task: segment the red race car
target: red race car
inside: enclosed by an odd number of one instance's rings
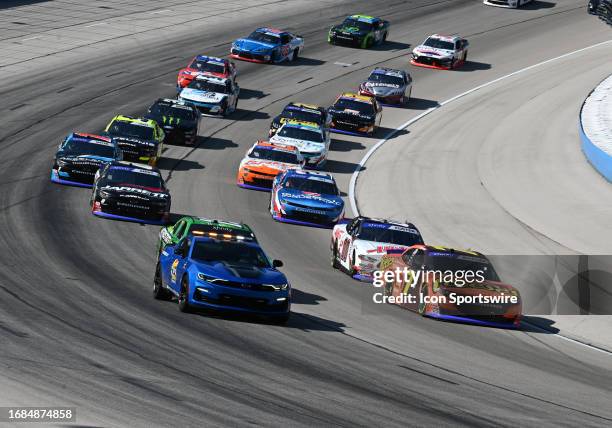
[[[235,81],[237,71],[234,63],[226,59],[201,55],[197,55],[187,67],[180,70],[178,75],[177,84],[177,88],[179,91],[190,83],[197,75],[206,75],[221,78],[229,78]]]
[[[383,256],[374,275],[373,284],[378,288],[373,300],[378,303],[392,303],[417,312],[424,316],[446,320],[482,325],[511,328],[519,328],[522,315],[522,303],[519,291],[510,285],[502,283],[488,258],[479,252],[418,244],[410,247],[402,254],[390,254]]]

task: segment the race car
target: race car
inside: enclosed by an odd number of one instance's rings
[[[105,129],[105,133],[113,138],[117,143],[123,154],[123,160],[147,164],[152,166],[156,165],[158,160],[161,156],[165,134],[157,122],[151,119],[135,118],[123,115],[116,115],[109,123]]]
[[[587,11],[589,14],[596,15],[598,14],[597,10],[601,2],[601,0],[589,0],[587,6]]]
[[[411,247],[401,254],[390,254],[383,256],[380,262],[381,279],[380,298],[375,297],[375,301],[384,300],[417,312],[424,316],[447,320],[502,327],[519,327],[522,315],[522,306],[519,291],[510,285],[501,282],[493,266],[486,256],[479,252],[418,244]],[[385,276],[388,271],[404,272],[404,268],[407,274]]]
[[[310,122],[315,123],[327,131],[329,131],[331,120],[325,108],[319,106],[308,104],[291,102],[285,106],[282,112],[273,119],[270,126],[269,137],[272,137],[287,120],[296,120],[304,122]]]
[[[333,26],[329,31],[328,36],[328,42],[332,44],[343,45],[364,48],[369,48],[374,45],[384,43],[387,39],[389,32],[390,26],[389,22],[380,18],[364,15],[353,15],[346,18],[341,24]]]
[[[167,301],[176,295],[178,302],[178,307],[181,312],[189,312],[197,308],[247,314],[262,315],[278,323],[286,323],[290,317],[291,297],[291,287],[285,275],[276,269],[284,264],[279,260],[271,261],[256,241],[247,237],[233,234],[220,234],[214,231],[198,233],[186,237],[174,245],[167,245],[160,254],[155,273],[153,290],[154,298]]]
[[[596,8],[596,13],[601,20],[608,24],[612,24],[612,0],[600,0],[600,1]]]
[[[469,44],[467,40],[462,38],[458,35],[447,35],[433,34],[426,39],[422,44],[414,48],[412,54],[411,64],[424,67],[449,70],[460,66],[464,64],[467,58]]]
[[[99,168],[110,162],[122,159],[122,153],[115,141],[108,137],[84,133],[75,132],[67,136],[59,146],[51,172],[51,181],[56,183],[82,187],[92,187],[95,175]]]
[[[344,217],[344,203],[332,174],[292,169],[288,170],[280,174],[274,179],[270,203],[270,212],[273,219],[277,221],[309,226],[330,228]]]
[[[289,32],[273,28],[264,27],[256,29],[248,37],[239,39],[233,42],[230,53],[230,57],[241,60],[259,63],[279,63],[285,61],[293,61],[297,60],[304,47],[304,41],[302,37],[293,34]]]
[[[518,8],[532,1],[530,0],[485,0],[482,2],[486,5],[501,7],[508,8]]]
[[[244,188],[266,191],[270,191],[275,177],[280,173],[285,171],[290,168],[302,168],[305,162],[297,147],[288,145],[269,143],[265,141],[257,141],[253,145],[247,152],[240,164],[237,176],[237,185]]]
[[[159,170],[154,167],[122,161],[116,161],[108,164],[96,173],[90,204],[93,214],[100,217],[151,224],[166,224],[169,218],[171,203],[171,197]]]
[[[373,272],[377,267],[382,256],[391,253],[403,253],[407,248],[417,244],[423,244],[423,240],[419,231],[412,223],[395,221],[384,219],[378,219],[359,216],[347,223],[343,222],[335,225],[332,232],[331,245],[331,261],[332,267],[343,270],[355,279],[366,280],[371,280]]]
[[[376,67],[371,73],[367,80],[360,85],[359,90],[359,94],[376,98],[380,103],[388,105],[392,104],[401,105],[408,101],[411,95],[412,85],[412,79],[409,73],[403,70],[399,70],[380,67]]]
[[[188,66],[179,71],[177,81],[177,88],[179,91],[187,86],[197,75],[207,75],[220,78],[228,78],[235,81],[237,71],[234,63],[226,59],[202,55],[198,55],[190,62]]]
[[[305,166],[312,168],[320,168],[326,163],[330,144],[330,133],[326,131],[317,124],[310,122],[304,122],[293,120],[287,120],[281,127],[275,135],[268,140],[272,143],[288,145],[297,147],[299,151],[306,161]]]
[[[331,130],[334,132],[355,135],[373,135],[376,129],[380,125],[382,118],[382,108],[374,97],[366,96],[353,93],[342,93],[328,110],[331,117]]]
[[[218,115],[225,116],[233,112],[237,109],[238,100],[240,89],[238,85],[230,79],[225,79],[202,75],[199,75],[185,88],[179,93],[178,99],[183,102],[193,104],[203,115]]]
[[[256,240],[255,235],[251,228],[245,224],[219,220],[190,216],[186,216],[179,219],[175,224],[163,227],[160,231],[159,236],[158,249],[160,254],[168,245],[176,245],[182,240],[190,236],[201,235],[208,233],[216,233],[227,238],[235,237],[236,239],[243,240],[243,239]]]
[[[163,128],[165,136],[164,143],[168,145],[172,143],[190,145],[194,145],[197,140],[197,136],[200,116],[198,111],[195,106],[175,99],[166,99],[160,98],[151,105],[145,115],[145,119],[153,119]]]

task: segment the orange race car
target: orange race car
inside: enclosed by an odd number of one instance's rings
[[[266,141],[257,141],[253,145],[247,152],[240,164],[237,176],[237,183],[239,187],[265,191],[271,191],[272,183],[278,173],[283,172],[290,168],[294,168],[301,169],[304,165],[305,161],[303,157],[296,146],[271,143]]]
[[[378,288],[374,298],[374,302],[396,304],[429,317],[489,326],[519,328],[522,315],[521,297],[517,289],[507,284],[502,283],[489,260],[479,252],[418,244],[412,246],[401,254],[390,254],[383,256],[374,277],[374,285]]]

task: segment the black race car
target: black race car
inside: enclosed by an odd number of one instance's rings
[[[282,112],[274,118],[270,126],[269,135],[271,138],[287,120],[295,120],[303,122],[311,122],[321,126],[324,130],[329,130],[330,124],[330,118],[325,108],[314,105],[308,104],[291,102],[285,106]]]
[[[96,173],[94,185],[90,202],[93,214],[100,217],[151,224],[164,224],[168,222],[171,204],[171,197],[158,168],[128,162],[118,161],[108,164]]]
[[[387,40],[390,24],[389,22],[380,18],[364,15],[353,15],[346,18],[341,24],[333,26],[329,31],[328,36],[328,43],[364,48],[369,48],[376,44],[382,44]]]
[[[588,4],[587,5],[587,12],[590,14],[597,15],[597,10],[600,3],[600,0],[589,0]]]
[[[160,98],[150,106],[144,118],[155,120],[163,129],[165,134],[164,143],[171,144],[179,144],[194,145],[197,139],[198,125],[200,116],[197,109],[194,105],[174,99],[166,99]]]
[[[339,133],[355,135],[373,135],[376,129],[380,124],[382,117],[382,108],[374,97],[361,95],[353,93],[343,93],[328,110],[331,117],[331,131]]]
[[[600,19],[608,24],[612,24],[612,0],[600,0],[596,8],[596,12]]]

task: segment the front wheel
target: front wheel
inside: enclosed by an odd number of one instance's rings
[[[299,48],[296,48],[293,53],[292,60],[293,62],[294,60],[294,62],[298,60],[299,56]]]
[[[186,313],[191,312],[191,307],[188,300],[189,286],[186,276],[182,281],[180,290],[178,298],[178,306],[180,311]]]
[[[334,244],[332,248],[331,260],[331,264],[332,268],[337,269],[339,268],[339,264],[337,258],[337,248],[335,244]]]
[[[158,300],[169,300],[169,294],[167,290],[163,286],[161,275],[161,267],[158,262],[156,269],[154,280],[153,293],[154,298]]]

